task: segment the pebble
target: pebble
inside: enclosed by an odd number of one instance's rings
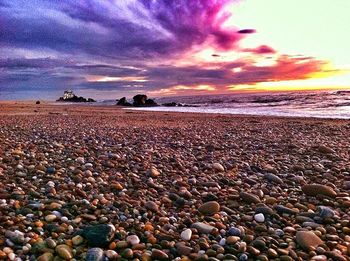
[[[281,178],[274,174],[270,173],[266,173],[264,176],[268,181],[273,182],[278,184],[282,184],[283,182],[283,180]]]
[[[211,232],[216,228],[212,226],[204,223],[202,222],[197,222],[193,224],[192,223],[192,227],[197,229],[200,233],[207,234],[213,233]]]
[[[225,170],[223,166],[219,163],[214,163],[212,166],[213,169],[219,172],[224,172]]]
[[[113,238],[114,237],[115,229],[113,226],[105,224],[100,224],[93,226],[89,226],[85,228],[80,232],[82,237],[83,237],[88,240],[87,241],[89,246],[94,247],[104,247],[108,245]]]
[[[52,222],[56,220],[57,218],[57,216],[55,215],[51,214],[46,216],[45,215],[45,220],[48,222]]]
[[[336,152],[331,148],[324,145],[320,145],[318,148],[319,152],[326,154],[332,154]]]
[[[77,246],[78,245],[82,244],[84,242],[84,238],[82,236],[78,235],[72,238],[72,243]]]
[[[149,201],[145,203],[145,205],[146,209],[147,209],[154,212],[158,212],[159,208],[157,204],[156,203],[152,201]]]
[[[127,237],[126,240],[126,241],[132,245],[136,245],[140,243],[140,240],[138,236],[136,235],[131,235]]]
[[[264,214],[260,213],[256,214],[254,216],[255,221],[260,222],[258,223],[262,223],[265,222],[265,218]]]
[[[330,187],[325,185],[317,184],[311,184],[307,185],[302,186],[302,190],[306,195],[311,196],[324,195],[330,197],[336,197],[337,195],[337,193]]]
[[[256,204],[261,202],[259,198],[256,196],[250,193],[244,192],[242,192],[239,194],[242,200],[248,203],[254,203]]]
[[[305,250],[310,250],[311,248],[315,248],[323,243],[323,241],[314,233],[310,231],[297,231],[296,236],[296,240],[297,244]]]
[[[243,116],[211,115],[127,112],[106,107],[101,111],[98,106],[88,107],[64,106],[66,115],[49,115],[47,110],[64,111],[60,106],[51,106],[33,115],[9,115],[4,114],[0,117],[0,177],[0,259],[52,261],[65,260],[138,260],[142,261],[161,260],[189,261],[194,260],[347,260],[349,253],[350,233],[349,211],[350,199],[349,134],[349,123],[341,120],[264,118]],[[331,150],[321,149],[315,142],[324,144]]]
[[[180,235],[182,240],[189,241],[191,238],[192,234],[192,230],[190,229],[186,229],[180,233],[182,234]]]
[[[161,250],[157,249],[153,249],[152,252],[152,253],[151,257],[156,260],[168,260],[169,258],[167,254]]]
[[[104,251],[100,248],[92,248],[87,251],[86,259],[84,260],[89,261],[103,261],[104,259]]]
[[[69,260],[73,258],[72,249],[67,245],[66,245],[62,244],[64,245],[59,245],[56,247],[56,251],[59,256],[63,259],[65,260]]]
[[[201,205],[198,209],[202,214],[208,215],[212,215],[220,211],[220,205],[215,201],[210,201]]]

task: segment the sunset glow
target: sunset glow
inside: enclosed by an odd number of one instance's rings
[[[0,1],[0,56],[0,88],[2,97],[34,95],[45,90],[49,97],[55,97],[67,88],[104,95],[108,92],[131,96],[140,91],[154,95],[180,95],[202,93],[231,93],[237,91],[266,91],[337,89],[348,89],[350,84],[350,63],[348,53],[350,38],[347,28],[350,3],[346,0],[323,1],[309,0],[282,1],[278,0],[205,0],[200,6],[183,0],[176,4],[163,0],[149,1],[137,0],[101,2],[92,0],[78,2],[66,1],[47,3],[51,1],[5,1]]]

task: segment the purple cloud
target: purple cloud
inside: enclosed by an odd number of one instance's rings
[[[219,53],[223,51],[239,49],[239,41],[248,34],[255,33],[254,29],[227,28],[222,25],[232,15],[224,8],[236,0],[137,0],[111,1],[89,0],[80,1],[62,0],[58,1],[48,0],[0,0],[0,100],[2,91],[19,92],[37,90],[40,94],[44,89],[51,93],[49,97],[54,98],[65,88],[79,89],[136,91],[141,89],[145,92],[154,91],[179,85],[193,86],[206,84],[215,86],[219,90],[225,90],[229,85],[240,84],[253,84],[260,81],[284,80],[288,74],[292,77],[305,77],[313,70],[319,70],[320,62],[310,59],[301,64],[292,57],[279,58],[276,66],[258,67],[251,61],[236,61],[221,63],[201,64],[190,66],[176,66],[176,59],[182,58],[195,47],[204,48],[209,45]],[[276,53],[271,47],[263,45],[255,49],[244,50],[261,56]],[[107,77],[106,81],[93,81],[94,77]],[[140,77],[142,81],[133,81],[133,77]],[[219,61],[222,54],[213,54]],[[234,72],[235,67],[241,69]]]

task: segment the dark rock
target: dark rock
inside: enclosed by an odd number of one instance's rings
[[[268,181],[278,183],[276,184],[281,184],[283,183],[282,179],[277,176],[277,175],[270,173],[266,173],[264,176]]]
[[[146,95],[142,94],[138,94],[133,97],[133,106],[137,107],[150,106],[157,106],[157,104],[154,100],[150,99],[148,99]]]
[[[152,99],[147,99],[145,102],[145,106],[158,106],[158,104]]]
[[[88,245],[92,247],[106,247],[110,242],[113,239],[115,230],[111,225],[103,224],[99,224],[101,225],[90,226],[83,229],[79,234],[84,237],[88,241]]]
[[[298,212],[297,211],[290,208],[286,207],[282,205],[277,205],[276,207],[275,205],[275,209],[279,214],[283,214],[296,215]]]
[[[318,215],[322,218],[332,218],[335,214],[335,213],[331,208],[324,206],[319,206],[317,207],[318,213]]]
[[[254,204],[260,203],[260,199],[256,196],[250,193],[245,192],[241,192],[240,195],[241,199],[246,202],[249,203],[256,203]]]
[[[37,105],[41,103],[40,101],[36,101],[36,103]]]
[[[115,105],[120,106],[132,106],[132,104],[127,101],[126,97],[123,97],[119,100],[117,100],[117,104]]]
[[[175,107],[179,105],[175,102],[170,102],[168,103],[163,103],[162,106],[169,107]]]
[[[90,98],[79,97],[74,94],[73,92],[69,91],[65,91],[64,96],[61,97],[56,101],[61,102],[97,102],[94,99]]]

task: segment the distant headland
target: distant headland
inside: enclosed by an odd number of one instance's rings
[[[66,90],[65,92],[64,90],[64,95],[57,100],[57,102],[96,102],[95,100],[91,98],[87,98],[81,97],[76,96],[72,90]]]

